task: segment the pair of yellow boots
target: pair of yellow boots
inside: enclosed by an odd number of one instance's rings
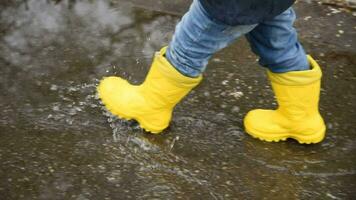
[[[323,140],[325,133],[325,127],[324,122],[318,111],[318,106],[320,89],[321,69],[314,59],[308,56],[309,61],[312,69],[305,71],[296,71],[279,74],[268,72],[268,76],[271,81],[274,92],[279,106],[277,110],[266,110],[258,109],[250,111],[244,119],[245,131],[252,136],[269,142],[274,141],[276,142],[290,138],[296,139],[299,143],[317,143]],[[140,85],[131,85],[125,80],[118,77],[108,77],[103,79],[97,88],[99,96],[109,111],[120,118],[136,120],[142,128],[149,132],[156,134],[167,128],[171,119],[173,110],[175,106],[189,91],[200,83],[202,76],[195,78],[186,77],[177,71],[167,60],[164,55],[167,48],[164,48],[156,54],[150,70],[144,82]]]

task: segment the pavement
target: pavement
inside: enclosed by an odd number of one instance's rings
[[[307,52],[317,59],[323,70],[320,110],[327,124],[327,136],[322,143],[314,145],[300,145],[292,140],[279,143],[268,143],[253,139],[244,133],[242,121],[244,115],[253,108],[275,108],[276,103],[264,69],[257,65],[257,57],[253,54],[244,38],[218,53],[212,59],[204,76],[204,80],[175,110],[171,126],[163,135],[155,136],[142,132],[135,123],[119,120],[104,111],[95,94],[95,87],[103,76],[116,75],[124,77],[135,83],[143,82],[154,53],[170,41],[176,23],[189,6],[189,1],[184,0],[166,1],[141,0],[89,1],[63,1],[29,0],[0,3],[0,184],[0,199],[212,199],[356,199],[356,142],[355,137],[356,131],[356,67],[356,15],[353,9],[334,7],[316,2],[301,1],[294,5],[298,16],[296,24],[300,40]]]

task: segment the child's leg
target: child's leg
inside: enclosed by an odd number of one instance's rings
[[[231,26],[212,21],[198,0],[195,0],[191,6],[189,12],[186,13],[176,27],[173,39],[169,45],[166,56],[169,61],[178,71],[187,76],[192,77],[197,77],[204,71],[207,65],[209,58],[215,53],[228,45],[237,38],[252,30],[257,25],[247,25]]]
[[[290,8],[272,20],[266,21],[261,23],[254,29],[249,33],[246,36],[251,45],[252,49],[256,54],[260,56],[260,64],[265,67],[269,68],[272,72],[279,73],[293,71],[298,71],[305,70],[309,69],[309,64],[306,55],[302,46],[298,41],[297,34],[296,30],[293,28],[293,24],[296,18],[294,10]]]
[[[317,143],[323,140],[325,133],[325,124],[319,112],[318,107],[320,88],[321,70],[318,64],[309,56],[307,57],[301,45],[298,41],[296,32],[293,27],[293,23],[295,19],[295,14],[293,10],[289,9],[272,20],[264,22],[249,33],[247,37],[251,44],[253,51],[260,56],[260,64],[268,68],[268,75],[279,106],[276,110],[268,110],[258,109],[250,111],[245,118],[244,121],[246,132],[254,137],[268,141],[278,141],[290,138],[296,139],[301,143]]]
[[[169,125],[174,107],[183,98],[188,94],[191,89],[198,85],[202,78],[201,74],[204,70],[210,57],[217,51],[225,47],[236,38],[251,30],[255,25],[233,27],[216,23],[209,19],[198,1],[196,0],[192,5],[189,11],[178,25],[174,35],[173,41],[169,45],[168,51],[164,48],[157,52],[151,66],[151,68],[144,82],[138,86],[130,84],[125,80],[119,77],[109,77],[102,80],[97,88],[99,96],[108,110],[119,117],[127,119],[135,119],[144,129],[153,133],[159,133]]]

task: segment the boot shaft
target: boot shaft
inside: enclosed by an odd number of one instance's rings
[[[320,82],[322,74],[319,66],[309,55],[308,58],[311,68],[312,69],[304,71],[296,71],[279,74],[268,72],[268,75],[271,81],[272,87],[276,97],[279,106],[278,111],[289,118],[291,118],[294,120],[302,120],[310,116],[314,116],[315,114],[319,114],[318,105],[319,107],[320,86]]]
[[[198,85],[202,81],[202,76],[194,78],[187,77],[183,75],[174,68],[165,57],[166,47],[161,49],[161,51],[156,53],[150,70],[144,82],[139,88],[140,92],[144,93],[147,98],[150,98],[148,102],[152,102],[152,106],[157,107],[168,107],[172,108],[183,98],[189,93],[191,89]]]

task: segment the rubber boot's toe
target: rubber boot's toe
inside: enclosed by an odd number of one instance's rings
[[[97,88],[97,90],[99,97],[105,106],[107,110],[108,110],[113,114],[121,118],[128,120],[132,119],[132,116],[129,115],[125,113],[123,108],[124,108],[122,101],[126,100],[124,99],[126,98],[120,98],[120,93],[125,93],[125,88],[128,84],[129,83],[125,80],[119,77],[111,76],[113,77],[107,77],[102,80]]]
[[[276,115],[275,111],[271,110],[256,109],[249,112],[246,116],[244,120],[245,131],[250,135],[255,138],[257,138],[264,141],[273,142],[277,142],[281,140],[283,141],[287,139],[287,135],[285,134],[286,130],[273,120],[274,119],[274,115]]]
[[[107,77],[102,80],[97,88],[98,93],[100,98],[105,98],[109,97],[119,89],[121,85],[123,85],[126,81],[120,78],[120,77],[110,76],[112,77]]]

